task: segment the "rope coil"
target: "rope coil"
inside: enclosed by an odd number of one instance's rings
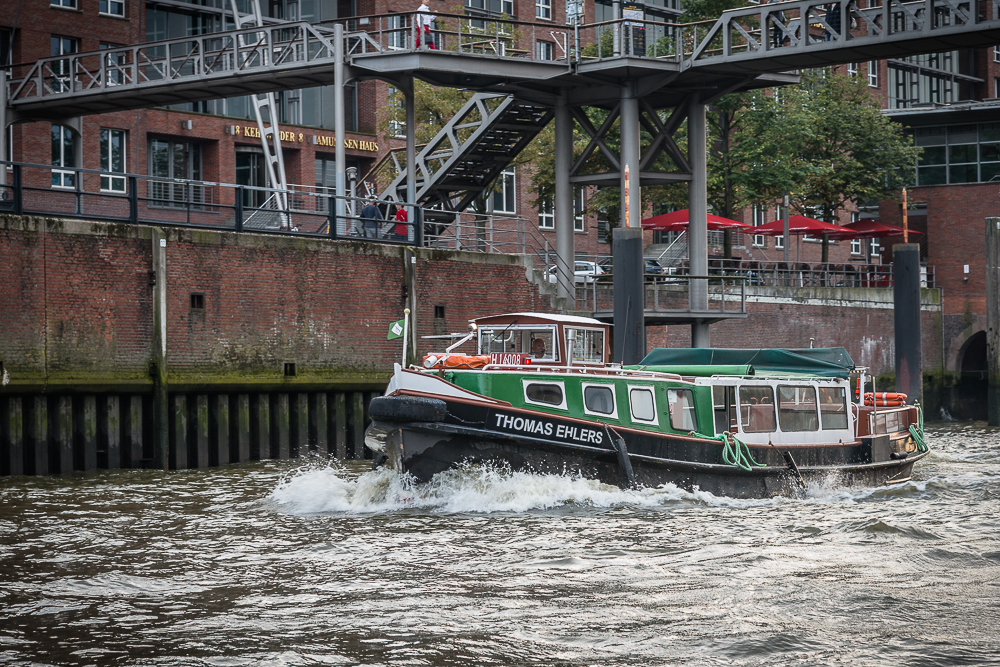
[[[692,431],[691,430],[690,435],[718,441],[722,442],[724,446],[722,452],[723,461],[728,465],[734,465],[746,471],[750,471],[754,467],[766,467],[766,464],[759,463],[755,461],[750,452],[749,446],[738,438],[732,433],[728,431],[716,436],[708,436]]]

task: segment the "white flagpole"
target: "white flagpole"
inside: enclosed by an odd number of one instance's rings
[[[403,340],[402,365],[404,369],[406,366],[408,330],[408,317],[410,312],[410,308],[405,308],[404,311]]]

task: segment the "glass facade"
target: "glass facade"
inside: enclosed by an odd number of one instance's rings
[[[978,124],[916,128],[914,132],[915,144],[923,149],[917,165],[917,186],[989,182],[1000,175],[1000,123],[982,123]]]

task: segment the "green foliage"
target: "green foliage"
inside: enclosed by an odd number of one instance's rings
[[[752,4],[743,0],[684,0],[683,6],[684,10],[680,19],[682,23],[700,21],[714,19],[718,18],[724,11],[747,6]]]
[[[847,202],[892,197],[911,181],[918,152],[900,126],[884,116],[867,86],[855,79],[823,70],[806,70],[799,85],[781,89],[778,96],[759,96],[752,98],[754,109],[745,115],[734,142],[735,159],[743,164],[732,177],[744,203],[759,204],[775,200],[786,190],[792,193],[792,205],[801,214],[820,212],[822,218],[831,222]]]

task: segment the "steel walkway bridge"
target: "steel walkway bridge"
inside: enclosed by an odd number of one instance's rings
[[[640,185],[688,181],[692,222],[688,231],[692,275],[707,275],[705,108],[712,100],[726,93],[794,83],[797,69],[1000,44],[1000,0],[849,0],[837,3],[797,0],[727,11],[718,20],[682,25],[627,18],[590,25],[565,26],[437,13],[434,49],[420,48],[414,15],[357,17],[328,23],[287,22],[49,58],[7,68],[0,80],[0,125],[35,120],[65,121],[83,115],[334,84],[335,97],[348,80],[380,79],[395,85],[406,97],[407,127],[413,127],[413,79],[480,93],[417,156],[412,133],[408,133],[405,165],[416,165],[398,176],[384,194],[409,205],[432,204],[440,211],[461,210],[552,117],[555,121],[555,211],[561,294],[572,297],[573,183],[621,186],[623,239],[640,224]],[[708,324],[693,314],[707,310],[707,281],[691,281],[693,344],[708,345]],[[345,196],[342,112],[337,118],[337,196]],[[640,286],[619,286],[616,269],[615,303],[640,302]],[[629,360],[643,344],[624,342],[632,333],[616,340],[616,358]],[[591,138],[582,156],[573,155],[573,125],[577,125]],[[592,126],[581,107],[600,107],[610,111],[601,127]],[[641,309],[622,315],[622,331],[642,330]],[[684,120],[688,128],[688,153],[682,153],[672,136]],[[651,171],[654,161],[665,153],[677,168],[671,172]],[[611,168],[600,174],[584,167],[595,153]],[[606,140],[607,131],[618,122],[621,147],[613,150]],[[653,137],[644,149],[640,142],[640,127]]]

